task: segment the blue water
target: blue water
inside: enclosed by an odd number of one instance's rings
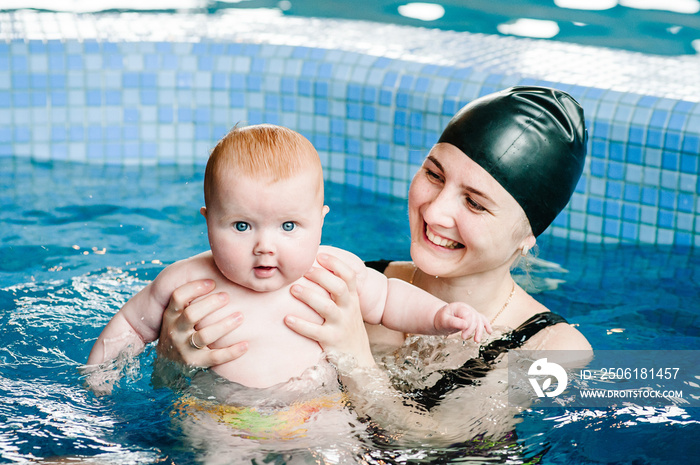
[[[656,9],[642,9],[631,7],[632,1],[622,6],[619,1],[602,10],[592,10],[558,7],[553,0],[472,0],[468,1],[444,0],[426,2],[441,5],[444,9],[444,17],[429,21],[406,17],[399,14],[398,6],[412,2],[385,0],[376,1],[368,0],[359,1],[321,2],[314,0],[295,0],[290,2],[289,9],[282,10],[285,15],[312,17],[325,17],[377,21],[381,22],[468,32],[501,35],[509,35],[501,28],[521,18],[555,22],[559,32],[550,40],[629,50],[644,53],[668,55],[696,54],[697,50],[692,45],[693,41],[700,39],[700,13],[681,13],[673,10],[671,3],[664,5],[657,2]],[[270,4],[264,0],[254,0],[237,5],[264,7]],[[592,2],[584,0],[578,4],[590,6]]]
[[[423,2],[441,6],[444,14],[436,19],[425,20],[400,14],[399,7],[412,2],[388,0],[356,0],[334,1],[302,0],[283,1],[273,0],[249,0],[237,2],[222,2],[214,0],[200,0],[169,2],[144,0],[139,7],[142,11],[183,11],[215,13],[223,10],[240,9],[267,9],[291,16],[361,20],[484,34],[511,35],[517,32],[504,29],[519,19],[531,19],[555,23],[558,31],[549,40],[620,49],[650,54],[669,55],[697,54],[700,40],[700,8],[696,0],[681,0],[655,3],[650,9],[643,6],[651,2],[591,2],[584,0],[566,2],[570,8],[559,7],[553,0],[469,0],[434,0]],[[114,3],[95,1],[80,7],[89,7],[93,11],[129,11],[114,8]],[[25,0],[24,8],[47,8],[47,3]],[[533,38],[546,26],[535,27]],[[588,9],[597,4],[602,7]]]
[[[198,448],[186,446],[179,431],[171,422],[172,408],[177,396],[173,390],[150,384],[154,351],[149,348],[112,396],[97,398],[83,388],[79,370],[102,327],[127,299],[169,263],[207,248],[204,222],[198,212],[202,203],[201,182],[203,167],[99,167],[77,164],[39,164],[21,159],[0,159],[1,238],[0,253],[0,325],[3,343],[0,349],[0,459],[6,461],[57,456],[97,456],[106,463],[187,463],[199,458]],[[536,295],[545,305],[574,322],[597,349],[700,349],[700,254],[697,250],[587,245],[544,237],[540,242],[542,263],[531,270],[532,283],[544,290]],[[533,409],[522,414],[515,443],[495,451],[476,451],[472,454],[499,462],[537,460],[543,464],[586,463],[627,464],[689,463],[700,457],[697,443],[700,415],[696,410],[640,413],[618,410],[577,412],[564,409]],[[326,221],[323,242],[346,248],[365,258],[409,258],[405,201],[371,194],[329,183],[326,196],[331,209]],[[406,463],[410,455],[384,446],[364,456],[369,463]],[[446,461],[450,450],[420,450],[420,459]],[[271,459],[284,463],[285,457],[272,455]],[[293,452],[306,459],[303,451]]]

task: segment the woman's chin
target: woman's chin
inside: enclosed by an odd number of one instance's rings
[[[446,272],[446,270],[451,268],[450,264],[457,258],[456,253],[454,249],[448,249],[430,244],[428,247],[427,245],[413,242],[411,245],[410,253],[415,266],[428,275],[438,276]]]

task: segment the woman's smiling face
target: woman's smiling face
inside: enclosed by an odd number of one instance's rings
[[[445,277],[455,277],[480,274],[503,267],[510,267],[516,255],[524,245],[533,246],[535,241],[522,209],[511,195],[484,169],[451,144],[441,143],[434,147],[413,179],[409,192],[409,216],[411,232],[411,256],[417,267],[427,274]]]

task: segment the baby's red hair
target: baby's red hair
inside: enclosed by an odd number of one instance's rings
[[[205,170],[204,185],[205,204],[209,205],[212,194],[217,184],[217,174],[231,170],[240,175],[276,181],[294,176],[304,170],[318,170],[321,195],[323,191],[323,179],[321,163],[317,152],[309,140],[295,131],[284,127],[266,124],[240,127],[235,127],[219,141],[212,151]]]

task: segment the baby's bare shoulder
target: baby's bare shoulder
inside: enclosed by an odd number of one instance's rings
[[[178,287],[188,282],[200,279],[213,279],[218,280],[219,273],[212,256],[211,252],[207,251],[191,257],[177,261],[163,269],[154,282],[166,282],[173,286]]]
[[[346,250],[331,246],[319,246],[319,253],[323,253],[334,256],[342,261],[347,265],[351,267],[356,271],[363,270],[365,267],[364,263],[358,256],[353,253]]]

